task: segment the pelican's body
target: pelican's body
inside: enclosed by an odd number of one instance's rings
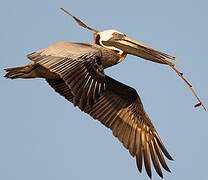
[[[45,78],[48,83],[57,92],[82,110],[90,115],[112,130],[113,134],[123,143],[124,147],[128,149],[131,155],[136,158],[138,168],[141,173],[143,158],[147,174],[151,177],[150,155],[157,173],[162,177],[162,173],[159,162],[165,170],[170,171],[163,157],[162,152],[168,159],[173,160],[162,143],[154,127],[144,109],[136,90],[113,79],[104,74],[104,69],[114,65],[120,62],[125,58],[127,54],[132,54],[151,61],[164,64],[160,57],[170,57],[170,56],[152,49],[138,42],[115,30],[110,30],[97,33],[94,34],[95,43],[80,43],[62,42],[56,43],[44,49],[39,50],[27,56],[33,62],[26,66],[6,69],[7,73],[5,77],[13,79],[18,78]]]
[[[45,56],[49,55],[53,55],[55,56],[73,59],[77,59],[81,55],[89,56],[93,54],[94,53],[98,53],[102,58],[102,66],[104,69],[119,63],[120,62],[124,59],[126,55],[125,54],[121,55],[118,54],[113,51],[93,43],[85,43],[65,42],[59,42],[52,45],[47,48],[40,50],[36,52],[35,51],[36,56],[37,54]],[[29,71],[29,67],[33,70],[21,76],[21,78],[43,78],[54,79],[58,79],[61,77],[55,73],[51,72],[47,69],[42,66],[36,66],[39,64],[34,61],[27,65],[27,67]],[[32,55],[28,55],[29,60],[33,55],[34,57],[34,53],[31,54]],[[32,57],[31,60],[33,60]]]
[[[100,55],[102,59],[102,64],[103,68],[106,68],[114,65],[124,59],[125,55],[120,55],[109,49],[98,45],[93,43],[83,43],[65,42],[59,42],[52,45],[45,49],[40,50],[39,52],[44,55],[52,55],[62,57],[67,57],[73,59],[77,59],[79,56],[84,55],[89,56],[93,54],[98,53],[99,57]]]

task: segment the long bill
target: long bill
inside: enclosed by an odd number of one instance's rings
[[[113,46],[119,49],[120,49],[128,54],[131,54],[142,58],[148,60],[158,63],[164,64],[168,64],[162,60],[166,58],[177,61],[178,60],[174,57],[161,52],[154,49],[135,40],[125,35],[121,35],[120,37],[114,37],[107,41],[104,41],[103,44],[109,46]],[[174,64],[170,62],[169,63],[174,66]]]
[[[192,87],[192,85],[183,77],[183,73],[180,72],[175,68],[173,63],[169,62],[166,58],[177,61],[178,60],[174,57],[161,52],[156,50],[137,41],[125,35],[118,35],[120,36],[115,36],[112,38],[106,41],[102,42],[104,45],[108,46],[112,46],[117,48],[120,49],[128,54],[131,54],[142,58],[148,60],[158,63],[165,64],[169,65],[183,80],[188,86],[198,101],[198,102],[194,107],[202,106],[206,112],[206,109],[199,98],[196,94]]]

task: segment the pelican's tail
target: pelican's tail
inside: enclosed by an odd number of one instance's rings
[[[4,69],[7,73],[4,77],[12,79],[21,78],[27,78],[27,74],[31,71],[29,69],[31,68],[27,66],[23,66],[21,67],[10,68]]]

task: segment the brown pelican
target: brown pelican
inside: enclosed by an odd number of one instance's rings
[[[119,31],[113,30],[108,30],[100,32],[87,26],[75,17],[70,14],[80,25],[94,31],[94,43],[83,43],[61,42],[56,43],[48,47],[32,53],[27,56],[32,62],[25,66],[5,69],[7,73],[4,77],[13,79],[20,78],[45,78],[47,82],[54,90],[83,111],[102,123],[104,125],[112,130],[114,136],[118,138],[122,143],[124,147],[128,149],[131,156],[136,157],[136,163],[139,171],[141,172],[143,162],[148,175],[151,179],[151,167],[150,156],[156,172],[163,178],[160,163],[166,171],[170,171],[163,156],[164,154],[169,160],[173,160],[160,139],[150,119],[144,109],[139,96],[134,88],[127,86],[108,76],[104,73],[104,69],[119,63],[125,58],[128,53],[157,63],[174,65],[164,58],[176,60],[176,58],[153,49],[139,42],[132,39]]]

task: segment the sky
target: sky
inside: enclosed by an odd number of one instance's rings
[[[77,25],[70,16],[62,12],[59,8],[63,7],[82,20],[88,25],[100,31],[110,29],[115,29],[149,46],[178,58],[176,66],[191,83],[204,104],[208,107],[208,85],[207,81],[208,73],[207,68],[208,64],[207,49],[208,36],[207,11],[208,4],[206,0],[195,1],[191,0],[182,0],[169,1],[165,0],[149,1],[114,1],[110,0],[100,1],[42,0],[30,1],[26,0],[14,1],[1,1],[0,14],[1,27],[0,32],[0,85],[1,89],[0,98],[1,115],[0,122],[0,180],[42,180],[97,179],[101,180],[105,179],[149,179],[143,167],[142,175],[138,172],[135,159],[130,156],[128,152],[112,134],[110,130],[97,121],[93,120],[89,115],[85,114],[54,92],[43,79],[18,80],[10,80],[3,78],[5,68],[25,65],[31,61],[26,58],[27,54],[46,47],[58,41],[85,42],[93,42],[93,33]],[[145,108],[166,147],[174,160],[167,163],[172,172],[170,173],[163,171],[165,180],[182,179],[193,179],[208,180],[207,172],[208,148],[207,138],[208,114],[200,107],[196,108],[192,107],[198,102],[178,75],[167,66],[146,61],[140,58],[129,55],[123,62],[106,70],[105,73],[122,82],[136,89],[141,98]],[[153,179],[160,179],[153,169]]]

